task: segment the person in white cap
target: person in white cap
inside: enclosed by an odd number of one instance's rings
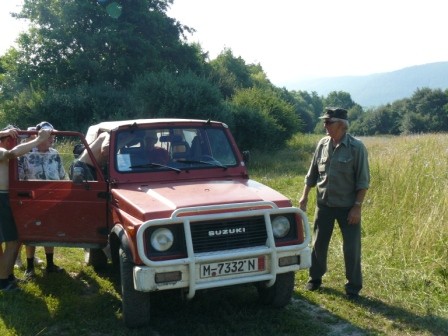
[[[52,148],[55,140],[54,135],[51,135],[48,139],[32,149],[24,158],[19,173],[19,178],[23,180],[37,179],[38,180],[62,180],[66,179],[66,173],[60,156],[56,149]],[[36,247],[27,245],[26,250],[27,264],[25,272],[25,279],[32,279],[35,275],[35,270],[34,265]],[[46,266],[46,273],[59,273],[64,271],[64,269],[54,264],[54,247],[44,246],[47,265]],[[54,127],[48,122],[44,121],[35,126],[38,132],[42,129],[46,130],[53,131]]]
[[[20,245],[15,263],[15,267],[20,268],[20,269],[24,267],[21,256],[22,245]],[[43,260],[42,260],[36,256],[34,258],[34,262],[35,266],[40,266],[44,264]],[[25,155],[20,157],[19,160],[19,173],[24,170],[22,170],[23,161],[26,155],[25,153]],[[26,138],[26,142],[30,141],[36,138],[36,135],[33,134]],[[27,131],[36,131],[36,126],[32,126],[27,128]]]

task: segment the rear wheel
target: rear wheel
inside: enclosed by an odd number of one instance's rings
[[[123,318],[127,327],[132,328],[138,328],[149,324],[150,320],[150,293],[136,291],[134,287],[133,272],[133,267],[134,265],[131,260],[124,251],[120,248],[119,254],[120,256],[120,274],[121,284],[122,300]]]
[[[287,272],[289,273],[277,274],[276,281],[274,285],[268,288],[265,283],[259,283],[257,287],[260,300],[263,304],[269,305],[280,308],[286,306],[290,302],[294,288],[294,272]]]

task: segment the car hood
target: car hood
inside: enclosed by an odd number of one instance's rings
[[[179,208],[238,203],[268,201],[276,203],[278,207],[284,207],[291,206],[291,201],[278,192],[262,184],[252,180],[244,179],[240,180],[225,180],[208,182],[188,182],[151,185],[127,185],[112,190],[112,201],[120,211],[141,221],[145,221],[153,219],[170,217],[173,211]]]

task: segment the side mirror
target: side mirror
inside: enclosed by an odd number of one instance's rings
[[[84,175],[85,173],[83,168],[81,167],[75,167],[77,166],[73,167],[73,171],[72,180],[74,183],[83,183],[85,179]]]

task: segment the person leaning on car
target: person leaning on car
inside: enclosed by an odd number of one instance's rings
[[[66,179],[66,175],[61,158],[57,150],[52,147],[56,138],[52,134],[47,140],[41,143],[24,156],[20,168],[24,170],[19,172],[19,178],[25,180],[62,180]],[[25,278],[30,279],[35,276],[34,259],[35,261],[35,246],[26,245],[26,250],[27,264],[25,272]],[[46,273],[59,273],[64,271],[64,269],[54,264],[54,247],[46,246],[44,247],[47,264],[46,267]],[[54,131],[54,127],[48,122],[44,121],[35,126],[37,131],[44,129],[51,131]]]
[[[367,151],[363,143],[358,139],[347,133],[348,126],[347,111],[341,108],[326,108],[325,113],[322,117],[327,135],[319,141],[307,174],[305,178],[305,186],[299,202],[300,208],[305,211],[307,206],[309,192],[313,186],[317,188],[317,203],[314,220],[314,230],[312,258],[312,264],[309,272],[310,278],[305,288],[312,291],[319,289],[322,283],[322,278],[327,270],[327,253],[335,222],[337,221],[342,234],[346,277],[345,292],[349,298],[357,298],[362,287],[361,256],[361,213],[363,200],[369,187],[370,177]]]

